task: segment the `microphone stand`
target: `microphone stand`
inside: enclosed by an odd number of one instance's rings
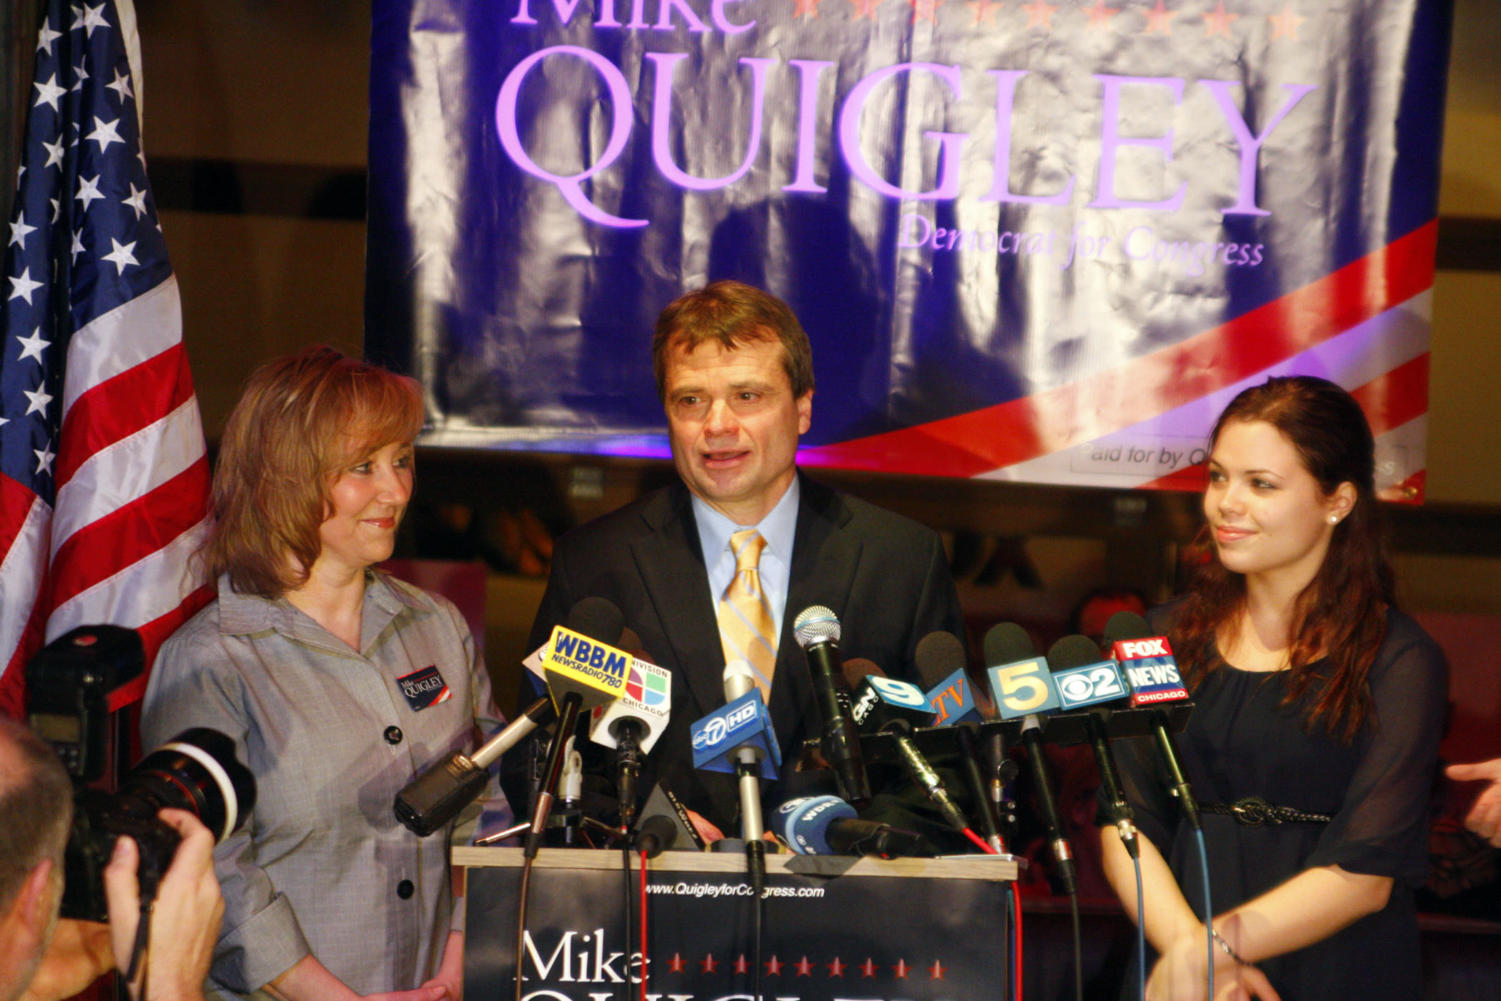
[[[565,695],[560,709],[558,727],[551,745],[536,803],[524,844],[524,854],[518,893],[518,909],[515,946],[516,972],[514,987],[514,1001],[522,1001],[524,993],[523,980],[523,961],[525,954],[526,917],[529,899],[531,870],[540,846],[571,738],[576,728],[583,696],[574,690]]]
[[[1177,799],[1192,830],[1197,831],[1202,830],[1198,807],[1183,771],[1172,735],[1168,728],[1167,714],[1160,709],[1152,709],[1151,717],[1154,733],[1161,757],[1167,767],[1171,781],[1169,793]]]
[[[766,845],[762,837],[764,826],[760,798],[759,769],[762,753],[758,747],[747,745],[730,752],[734,761],[740,800],[741,831],[752,894],[752,952],[755,964],[752,997],[761,1001],[761,960],[763,949],[765,867]],[[727,702],[732,702],[754,690],[754,684],[747,665],[742,662],[730,662],[724,672],[724,686]]]
[[[986,841],[999,853],[1005,852],[1005,844],[1000,834],[999,819],[990,798],[978,764],[979,753],[972,724],[961,723],[954,726],[960,750],[960,762],[962,774],[976,804],[976,813],[979,818],[981,833]]]
[[[627,717],[619,720],[613,728],[616,745],[617,785],[619,817],[619,830],[622,837],[627,837],[634,824],[636,812],[637,784],[642,768],[642,756],[640,751],[641,723],[636,719]]]
[[[564,697],[560,710],[558,727],[550,748],[524,848],[524,857],[529,860],[535,857],[540,847],[542,833],[545,829],[566,758],[566,751],[576,727],[583,696],[577,692],[569,692]]]
[[[1034,781],[1034,791],[1058,869],[1060,882],[1069,896],[1076,897],[1078,892],[1076,864],[1057,809],[1050,771],[1044,752],[1041,737],[1041,721],[1037,715],[1028,715],[1023,722],[1022,735]]]
[[[1132,810],[1122,791],[1106,736],[1100,717],[1093,712],[1088,712],[1084,721],[1089,740],[1097,759],[1102,785],[1109,801],[1111,818],[1128,853],[1132,859],[1139,859],[1139,845]]]

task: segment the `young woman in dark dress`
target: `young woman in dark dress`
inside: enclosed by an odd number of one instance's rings
[[[1183,598],[1153,614],[1154,630],[1168,634],[1196,707],[1179,744],[1186,774],[1203,812],[1211,888],[1217,997],[1305,999],[1417,999],[1422,991],[1413,891],[1426,877],[1427,803],[1436,761],[1446,690],[1446,668],[1439,647],[1394,605],[1391,570],[1379,538],[1372,434],[1356,401],[1332,382],[1310,377],[1285,377],[1245,390],[1232,401],[1212,430],[1202,542],[1214,551]],[[1119,760],[1141,832],[1145,931],[1158,956],[1148,978],[1148,998],[1199,999],[1207,994],[1203,885],[1196,847],[1149,746],[1123,741]],[[1103,828],[1106,874],[1132,917],[1138,918],[1135,874],[1114,828]],[[1273,820],[1249,825],[1232,808],[1252,796],[1272,806]]]

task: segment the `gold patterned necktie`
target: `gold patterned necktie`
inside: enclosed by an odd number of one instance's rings
[[[755,529],[743,529],[732,534],[730,544],[736,560],[736,572],[718,604],[718,622],[726,663],[740,659],[750,664],[764,700],[769,703],[777,644],[772,615],[759,579],[759,558],[767,542]]]

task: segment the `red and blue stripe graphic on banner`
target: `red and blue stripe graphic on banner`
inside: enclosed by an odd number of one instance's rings
[[[1431,223],[1322,279],[1187,340],[1089,378],[1014,401],[919,426],[832,445],[802,449],[799,458],[813,464],[919,474],[998,478],[1057,483],[1077,482],[1075,459],[1114,469],[1130,469],[1130,448],[1142,452],[1141,472],[1120,474],[1134,486],[1192,489],[1201,487],[1203,437],[1184,437],[1181,428],[1206,429],[1234,394],[1265,377],[1293,372],[1322,375],[1351,389],[1365,410],[1384,453],[1402,449],[1415,457],[1385,474],[1389,499],[1420,500],[1422,489],[1422,430],[1405,443],[1427,412],[1427,329],[1409,311],[1426,320],[1426,304],[1415,305],[1433,286],[1436,225]],[[1376,363],[1373,342],[1379,342],[1392,367]]]

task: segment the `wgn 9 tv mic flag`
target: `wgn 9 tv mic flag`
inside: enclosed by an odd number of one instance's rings
[[[1284,0],[977,3],[954,0],[742,0],[738,1],[376,0],[372,40],[367,350],[426,384],[432,444],[523,447],[662,456],[668,451],[647,348],[655,315],[681,291],[732,276],[787,299],[812,338],[818,386],[803,464],[1102,487],[1197,487],[1210,422],[1234,393],[1275,373],[1322,374],[1355,392],[1377,433],[1384,495],[1421,500],[1440,132],[1451,11],[1449,0],[1361,0],[1335,5]]]

